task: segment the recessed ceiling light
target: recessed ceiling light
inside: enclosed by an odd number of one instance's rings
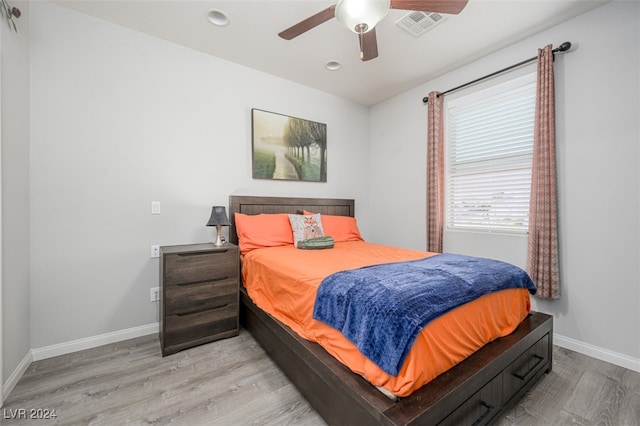
[[[229,19],[227,15],[223,12],[219,10],[210,10],[207,14],[207,19],[213,24],[217,26],[225,26],[229,24]]]
[[[341,63],[335,60],[330,60],[332,61],[328,61],[325,66],[327,70],[334,71],[339,70],[341,67]]]

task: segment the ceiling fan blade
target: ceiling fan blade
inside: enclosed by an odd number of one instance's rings
[[[335,17],[335,5],[333,5],[328,8],[311,16],[283,31],[278,34],[282,39],[290,40],[329,20]]]
[[[459,14],[464,8],[468,2],[468,0],[391,0],[390,3],[392,9],[398,9],[419,11],[428,12],[435,12],[449,14]]]
[[[376,58],[378,55],[377,39],[376,35],[375,28],[373,28],[367,32],[359,34],[360,48],[360,59],[363,61],[367,61]]]

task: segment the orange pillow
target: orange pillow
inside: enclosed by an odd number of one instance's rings
[[[293,236],[288,214],[268,214],[248,215],[240,213],[235,213],[235,222],[239,245],[239,250],[243,254],[257,248],[289,245],[293,243]]]
[[[320,214],[324,234],[333,238],[335,242],[358,241],[364,241],[360,234],[356,219],[348,216],[337,216]],[[305,210],[304,215],[314,214]]]

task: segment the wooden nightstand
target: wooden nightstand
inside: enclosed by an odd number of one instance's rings
[[[164,246],[160,248],[160,285],[161,289],[160,312],[160,340],[163,357],[187,348],[224,338],[239,335],[239,265],[238,246],[228,243],[222,246],[207,244]]]

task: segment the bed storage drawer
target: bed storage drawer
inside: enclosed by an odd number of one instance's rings
[[[503,396],[505,403],[511,399],[531,380],[543,370],[547,370],[549,363],[550,339],[550,335],[546,334],[539,340],[535,344],[530,347],[505,369],[503,373]]]
[[[539,376],[549,368],[550,352],[550,334],[544,334],[541,338],[522,352],[496,376],[446,417],[440,424],[445,425],[472,425],[477,426],[487,424],[494,421],[499,412],[504,412],[506,407],[510,406],[512,402],[518,400],[530,381]]]
[[[471,425],[478,426],[487,424],[491,420],[502,405],[502,390],[503,388],[502,375],[498,375],[485,385],[477,392],[445,418],[439,425],[454,425],[458,426]]]
[[[196,244],[198,245],[166,246],[161,248],[160,271],[161,290],[160,313],[160,340],[163,357],[184,349],[223,338],[237,335],[239,331],[239,279],[238,248],[233,243],[218,247],[211,244]]]

